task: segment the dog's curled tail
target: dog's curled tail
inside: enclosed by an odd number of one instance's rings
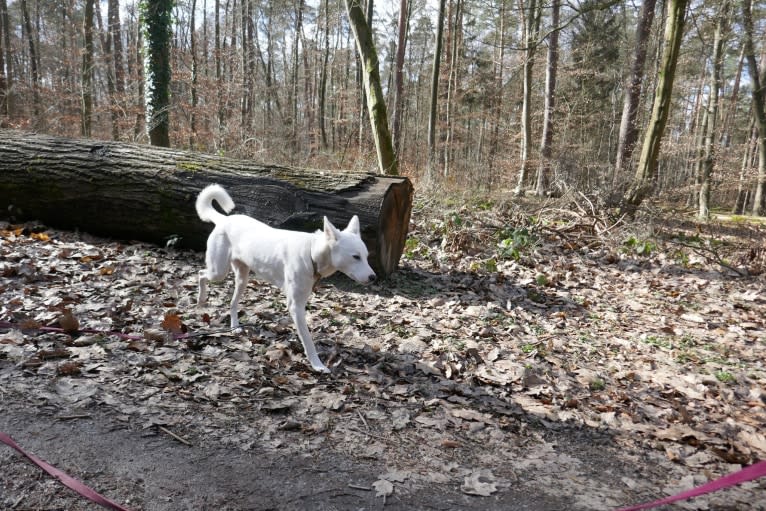
[[[198,196],[196,203],[196,210],[198,215],[201,220],[217,224],[224,215],[218,212],[212,205],[214,199],[227,214],[234,208],[234,202],[224,188],[217,184],[212,184],[203,189]]]

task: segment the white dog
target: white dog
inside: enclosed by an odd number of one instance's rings
[[[206,304],[208,282],[223,280],[231,267],[235,275],[235,288],[230,307],[231,329],[239,328],[238,303],[245,291],[250,270],[259,278],[281,288],[286,297],[288,310],[295,324],[307,357],[313,369],[319,372],[330,372],[318,356],[306,322],[306,304],[315,284],[319,279],[340,271],[360,283],[367,284],[375,280],[376,275],[367,262],[368,251],[361,237],[358,217],[354,216],[344,231],[337,230],[325,216],[323,231],[308,233],[276,229],[245,215],[224,215],[215,210],[212,204],[214,199],[227,214],[234,208],[233,200],[220,185],[214,184],[203,189],[196,201],[196,210],[201,220],[214,223],[215,227],[207,240],[206,269],[199,272],[199,291],[198,306]]]

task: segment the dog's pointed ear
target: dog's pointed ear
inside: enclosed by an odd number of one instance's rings
[[[332,224],[326,216],[324,218],[324,233],[328,241],[336,241],[340,237],[340,233],[338,229]]]
[[[356,235],[360,235],[360,225],[359,220],[357,215],[354,215],[349,222],[345,230],[345,231]]]

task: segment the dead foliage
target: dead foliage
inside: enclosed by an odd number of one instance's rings
[[[700,470],[711,476],[766,457],[766,331],[763,233],[757,227],[705,224],[655,217],[632,224],[600,214],[584,197],[547,202],[528,215],[512,205],[488,202],[446,205],[417,204],[400,270],[386,281],[364,289],[340,277],[322,283],[309,305],[310,323],[333,375],[323,376],[310,372],[279,292],[265,285],[251,285],[242,307],[245,332],[235,336],[225,326],[232,279],[211,289],[210,308],[194,308],[201,254],[103,240],[32,225],[0,225],[0,395],[23,398],[38,406],[55,406],[69,417],[94,406],[109,408],[129,426],[172,433],[192,444],[211,438],[237,448],[312,449],[328,444],[357,456],[388,459],[392,469],[370,487],[383,500],[394,491],[414,491],[422,481],[456,483],[466,495],[489,496],[511,484],[546,484],[545,480],[525,481],[524,469],[555,461],[564,473],[550,474],[548,482],[591,510],[627,504],[624,495],[650,491],[641,479],[624,476],[612,486],[598,487],[598,499],[587,501],[595,490],[575,475],[584,469],[545,440],[545,430],[581,429],[608,434],[622,449],[663,453],[677,485],[698,483]],[[727,504],[751,505],[757,482],[726,494]]]

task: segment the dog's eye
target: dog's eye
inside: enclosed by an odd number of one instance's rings
[[[356,260],[361,260],[361,256],[359,255],[355,255],[352,257]]]

